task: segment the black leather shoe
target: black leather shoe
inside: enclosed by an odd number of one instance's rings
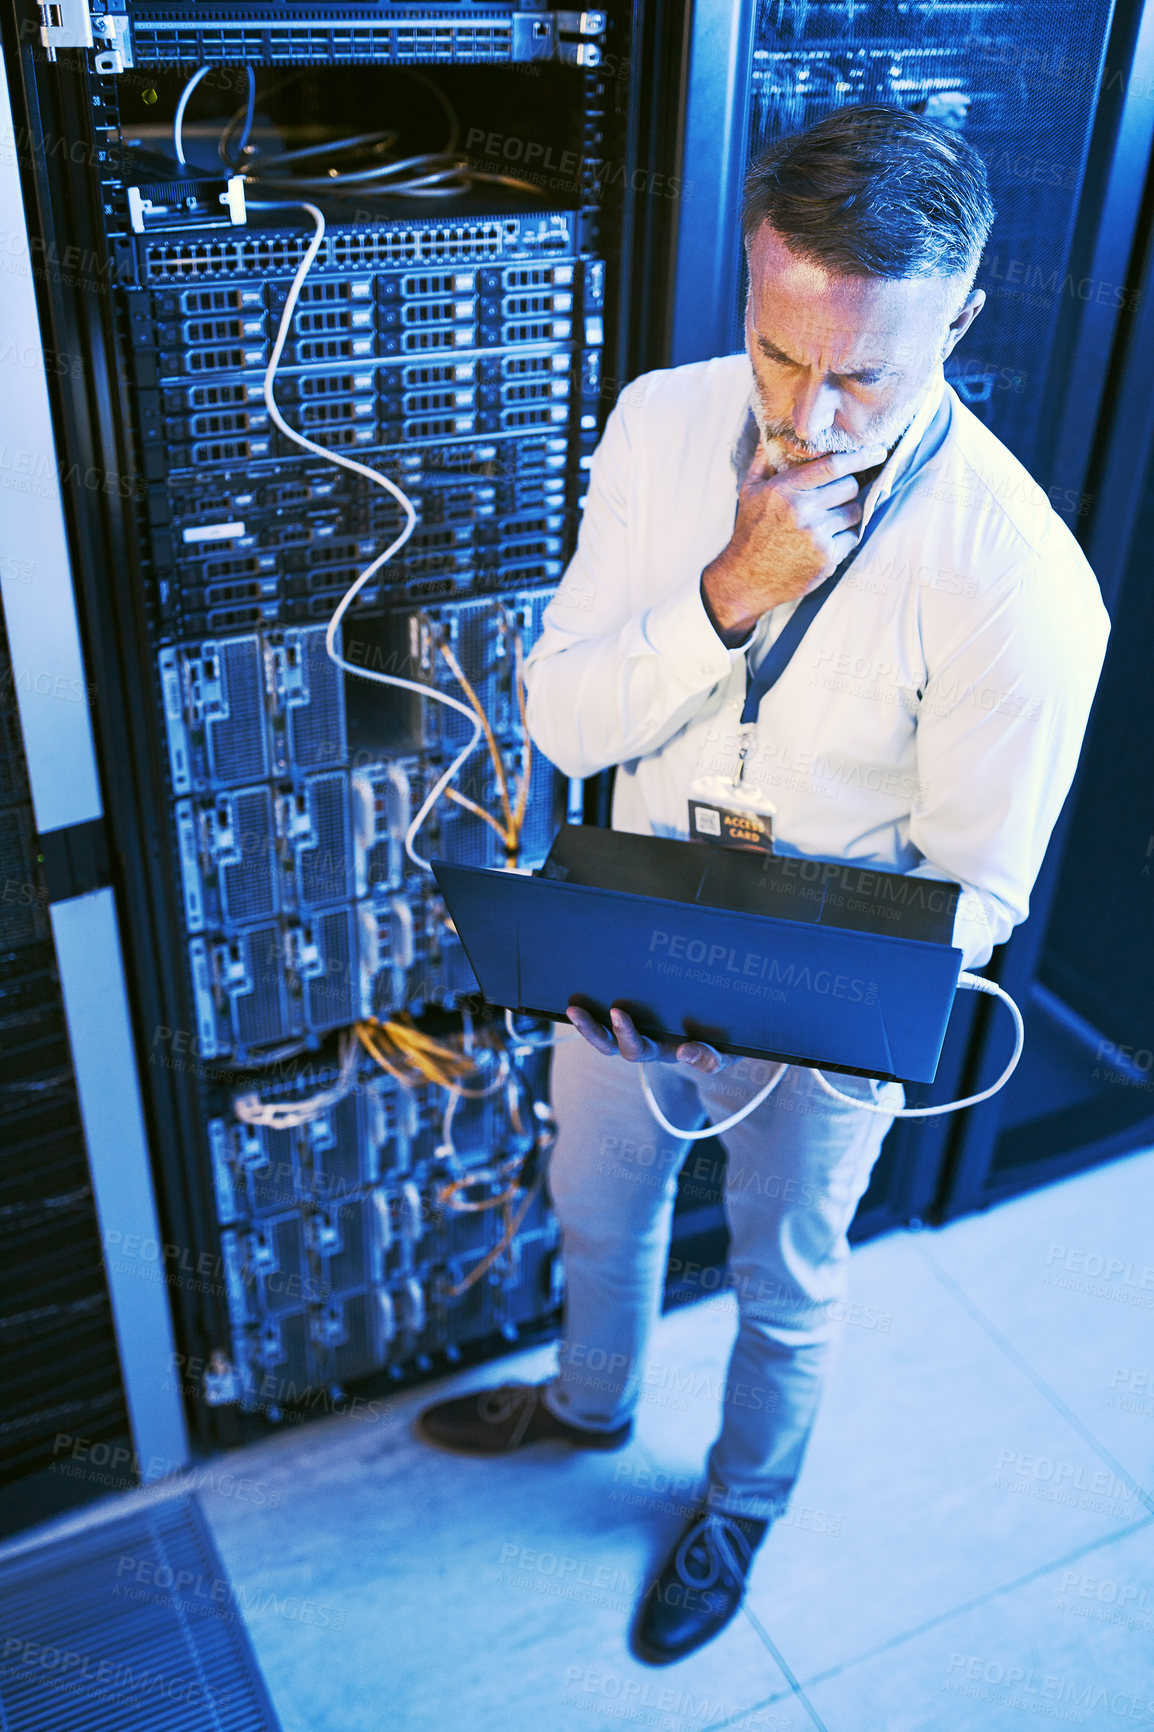
[[[683,1658],[716,1636],[738,1612],[752,1558],[769,1525],[767,1521],[702,1509],[691,1519],[661,1571],[643,1597],[634,1633],[634,1652],[649,1664],[664,1664]]]
[[[510,1383],[433,1405],[419,1413],[415,1428],[424,1439],[444,1448],[469,1454],[500,1455],[541,1441],[561,1441],[579,1448],[613,1451],[626,1445],[632,1433],[631,1419],[612,1431],[595,1431],[572,1425],[554,1416],[540,1398],[545,1385]]]

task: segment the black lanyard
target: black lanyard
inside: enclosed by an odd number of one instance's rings
[[[756,723],[762,699],[780,677],[812,621],[856,556],[858,549],[854,548],[833,574],[816,589],[803,597],[783,629],[763,659],[755,675],[750,672],[747,658],[747,692],[740,720],[743,725]]]

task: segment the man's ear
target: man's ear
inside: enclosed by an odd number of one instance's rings
[[[942,355],[943,360],[950,355],[963,335],[977,317],[986,302],[985,290],[975,289],[968,296],[964,304],[951,321],[948,328]]]

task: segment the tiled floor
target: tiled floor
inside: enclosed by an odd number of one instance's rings
[[[1132,1157],[936,1232],[890,1235],[855,1252],[852,1309],[794,1504],[759,1553],[744,1613],[719,1640],[683,1664],[655,1671],[632,1660],[625,1641],[636,1595],[677,1531],[717,1423],[719,1386],[735,1319],[726,1299],[679,1311],[664,1319],[653,1362],[669,1370],[650,1384],[633,1444],[619,1455],[583,1456],[551,1446],[506,1461],[483,1463],[422,1447],[408,1429],[419,1405],[478,1383],[544,1375],[553,1353],[544,1348],[397,1399],[362,1417],[319,1421],[232,1456],[200,1493],[287,1732],[504,1732],[515,1727],[574,1732],[616,1722],[674,1732],[730,1727],[770,1732],[1017,1732],[1048,1720],[1102,1730],[1154,1724],[1154,1153]],[[112,1500],[71,1523],[100,1519],[132,1500]]]

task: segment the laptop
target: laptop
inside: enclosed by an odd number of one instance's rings
[[[934,1080],[963,956],[951,943],[960,885],[884,871],[859,863],[784,856],[582,826],[563,826],[542,868],[533,875],[434,860],[432,870],[486,1001],[495,1006],[558,1020],[575,1000],[607,1025],[610,1005],[626,1008],[642,1033],[662,1040],[702,1039],[727,1052],[889,1080],[928,1083]]]

